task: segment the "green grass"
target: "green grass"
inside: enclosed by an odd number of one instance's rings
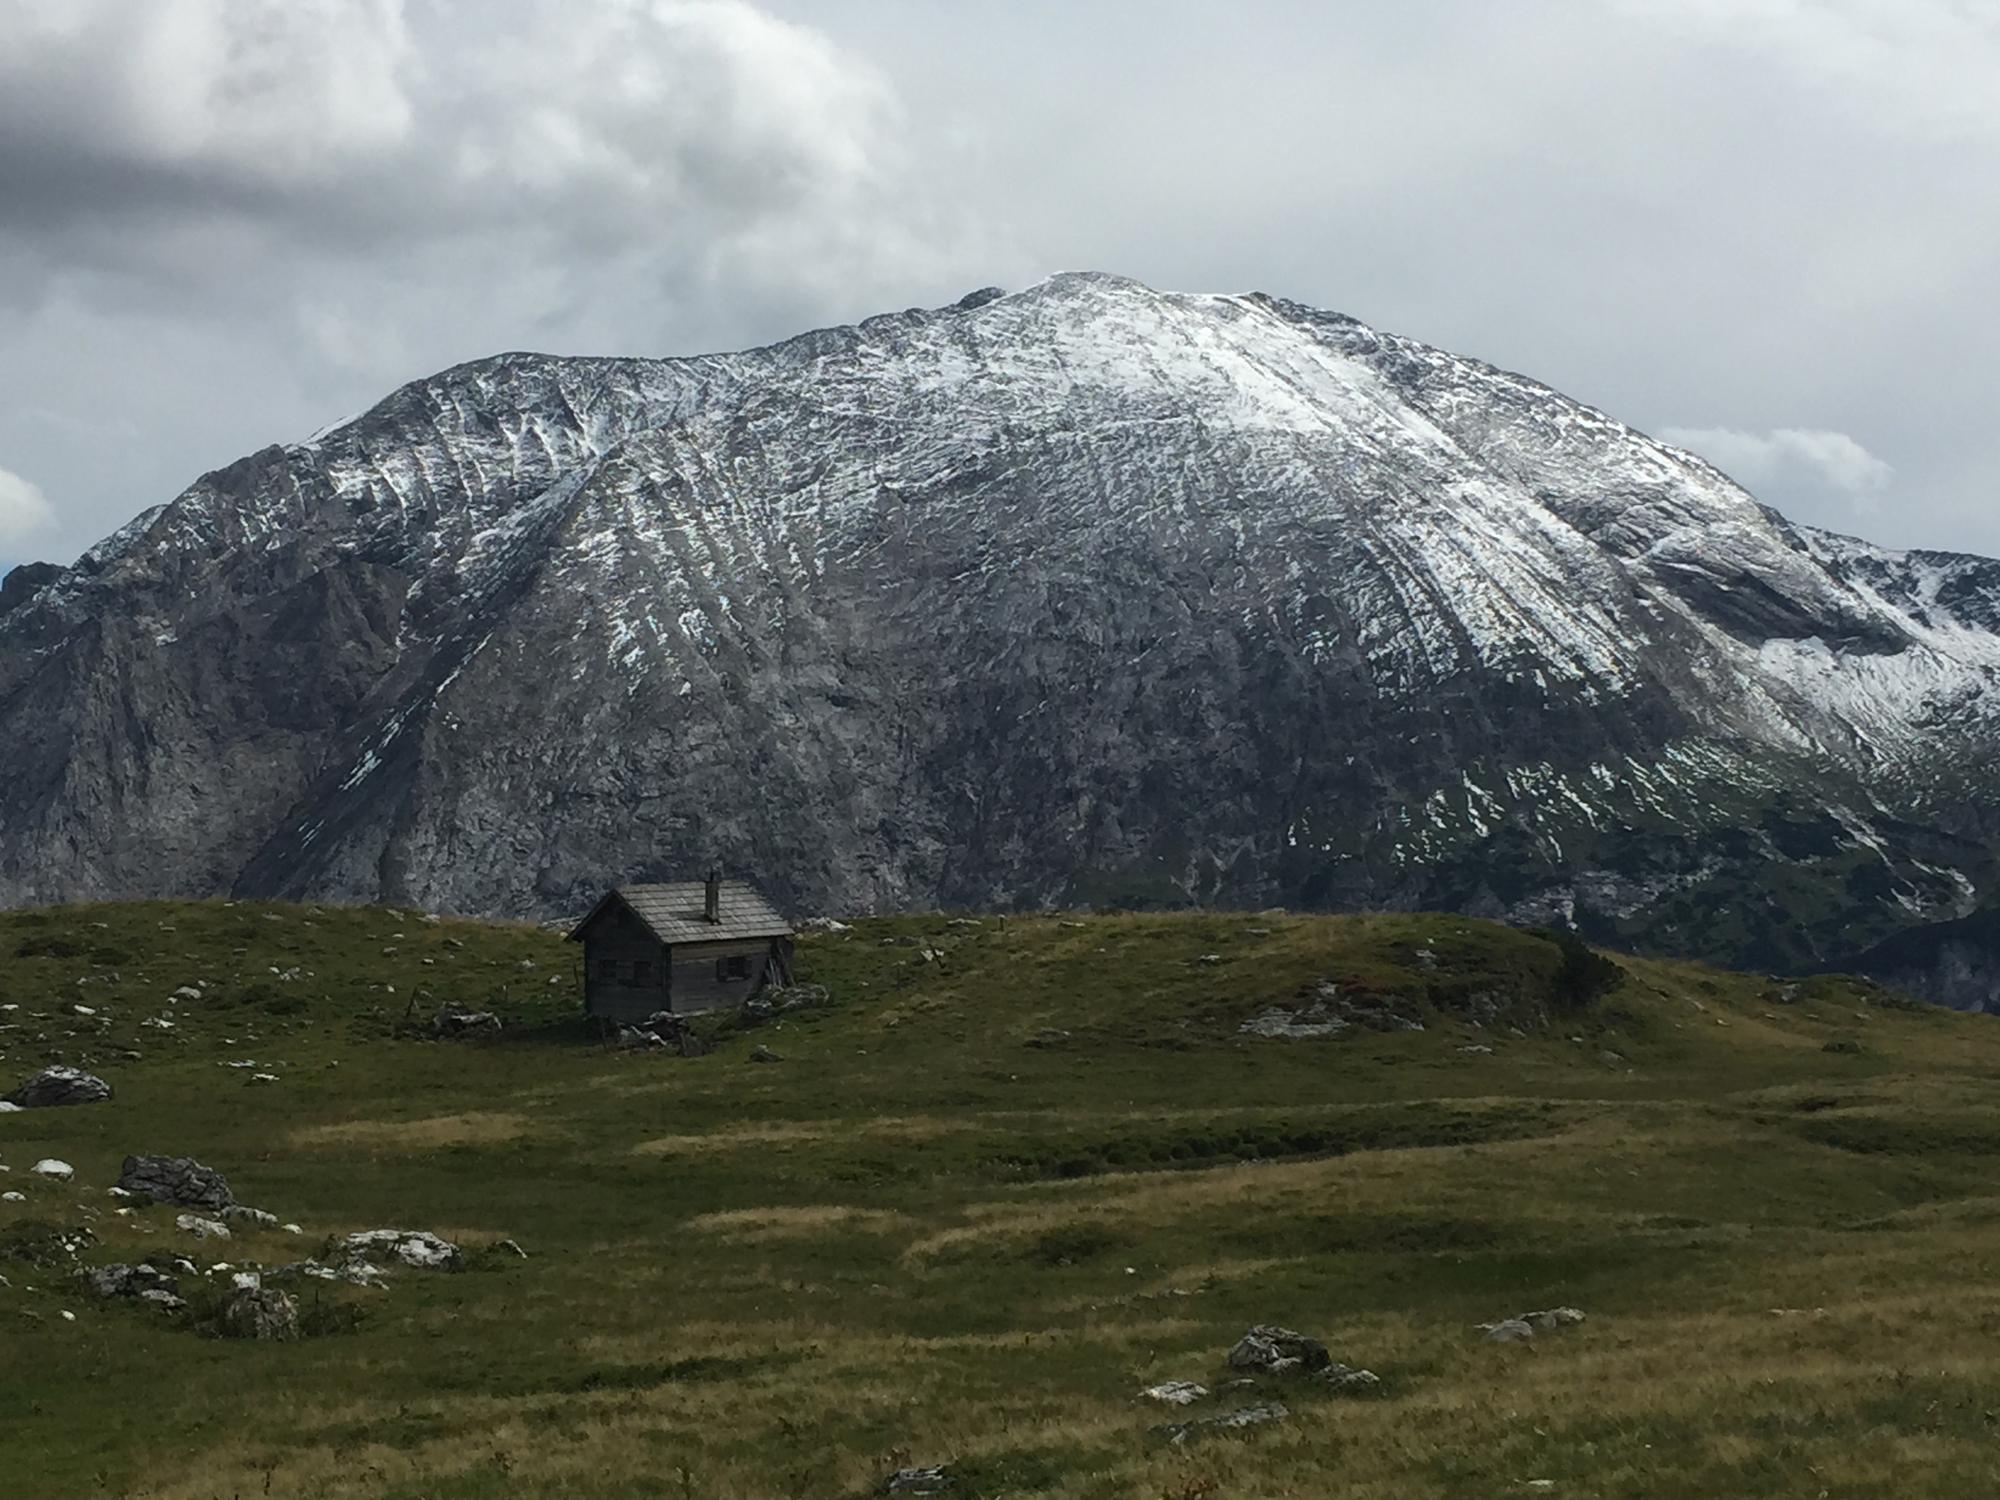
[[[2000,1030],[1835,976],[1800,984],[1620,956],[1622,982],[1584,1002],[1578,958],[1547,939],[1455,917],[1196,913],[878,918],[800,943],[800,965],[833,1002],[754,1029],[711,1022],[715,1051],[698,1059],[607,1051],[577,1013],[576,951],[547,931],[384,910],[214,902],[106,904],[0,916],[1,1072],[8,1084],[48,1061],[77,1062],[114,1082],[111,1103],[0,1116],[0,1159],[27,1200],[0,1213],[0,1496],[862,1496],[899,1465],[949,1463],[959,1496],[1498,1496],[1541,1477],[1578,1496],[1988,1495],[2000,1468],[2000,1295],[1991,1290],[2000,1216]],[[269,1267],[315,1252],[330,1234],[387,1225],[433,1229],[476,1251],[511,1236],[531,1255],[478,1254],[457,1274],[399,1270],[386,1291],[306,1283],[319,1337],[263,1346],[200,1336],[201,1321],[87,1296],[46,1233],[89,1228],[83,1264],[177,1254]],[[1222,1385],[1227,1345],[1261,1320],[1306,1329],[1384,1380],[1369,1400],[1275,1379],[1220,1393],[1191,1415],[1281,1399],[1288,1420],[1170,1447],[1148,1429],[1186,1415],[1136,1397],[1168,1377]],[[106,1192],[127,1152],[190,1154],[226,1172],[239,1198],[303,1227],[195,1244],[161,1207],[121,1214]],[[1303,1009],[1329,980],[1354,1004],[1421,1020],[1425,1029],[1284,1040],[1240,1031],[1265,1008]],[[1518,1346],[1485,1343],[1475,1325],[1558,1302],[1585,1308],[1586,1324]],[[498,1009],[508,1027],[490,1043],[424,1040],[422,1023],[446,1001]],[[27,1176],[45,1154],[78,1168],[67,1187]]]

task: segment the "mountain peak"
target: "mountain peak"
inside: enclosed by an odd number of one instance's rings
[[[1978,829],[1995,734],[1989,687],[2000,661],[2000,563],[1891,551],[1787,524],[1708,465],[1523,377],[1271,296],[1161,293],[1122,276],[1072,273],[741,352],[667,360],[498,355],[414,383],[307,443],[267,449],[193,484],[0,612],[0,893],[16,902],[120,891],[274,893],[525,914],[567,911],[605,884],[668,878],[718,856],[792,902],[821,909],[1092,900],[1300,906],[1427,905],[1583,925],[1599,934],[1771,967],[1819,961],[1977,901],[1994,860]],[[1787,916],[1749,914],[1750,893],[1776,868],[1810,896]]]

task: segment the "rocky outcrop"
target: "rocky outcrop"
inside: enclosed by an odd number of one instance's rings
[[[1228,1352],[1227,1361],[1232,1369],[1268,1374],[1284,1374],[1322,1370],[1330,1366],[1330,1356],[1324,1343],[1306,1335],[1274,1325],[1257,1325],[1250,1328]]]
[[[338,1250],[350,1260],[360,1260],[370,1256],[384,1257],[409,1266],[430,1269],[456,1269],[460,1260],[459,1246],[426,1231],[395,1229],[379,1229],[348,1234],[338,1242]]]
[[[80,1069],[63,1065],[52,1065],[37,1072],[5,1096],[6,1101],[22,1109],[82,1104],[105,1101],[112,1097],[112,1087],[102,1079]]]
[[[312,443],[269,448],[205,478],[58,572],[10,576],[0,617],[0,902],[24,903],[120,892],[276,894],[539,916],[582,909],[608,885],[732,865],[795,910],[1087,903],[1440,908],[1581,927],[1587,936],[1769,969],[1809,968],[1974,906],[1995,877],[2000,562],[1894,551],[1788,524],[1707,465],[1523,378],[1276,297],[1166,295],[1112,276],[1065,275],[1018,293],[872,319],[742,354],[669,361],[496,357],[415,383]],[[1750,898],[1778,868],[1788,909]]]
[[[159,1203],[223,1213],[236,1206],[236,1200],[223,1174],[192,1159],[179,1157],[128,1155],[123,1161],[117,1185],[120,1190]]]
[[[244,1285],[235,1288],[227,1294],[219,1310],[217,1322],[226,1337],[271,1341],[293,1341],[300,1336],[298,1301],[288,1293],[255,1285]]]

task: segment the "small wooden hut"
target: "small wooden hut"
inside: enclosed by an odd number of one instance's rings
[[[713,871],[705,881],[620,886],[607,893],[567,937],[583,945],[585,1013],[614,1020],[639,1020],[663,1010],[686,1014],[737,1005],[769,985],[791,983],[794,930],[754,888],[740,881],[722,881]]]

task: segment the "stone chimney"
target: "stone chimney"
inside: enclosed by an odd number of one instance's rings
[[[719,925],[720,921],[719,905],[720,885],[719,871],[711,869],[706,877],[704,914],[706,922]]]

